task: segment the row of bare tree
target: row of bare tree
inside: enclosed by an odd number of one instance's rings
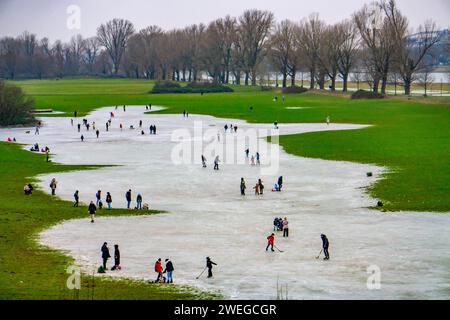
[[[283,88],[287,86],[289,77],[292,85],[296,84],[296,75],[300,71],[309,73],[310,87],[324,89],[325,83],[330,80],[330,90],[336,90],[336,81],[343,81],[343,91],[347,91],[349,76],[352,72],[364,72],[366,80],[370,82],[374,92],[385,93],[390,73],[398,74],[402,80],[406,94],[410,94],[411,86],[416,74],[430,61],[431,49],[441,38],[433,22],[428,21],[413,34],[408,25],[408,19],[399,11],[394,0],[382,0],[364,6],[348,20],[330,25],[321,20],[316,13],[298,23],[286,20],[276,24],[272,12],[256,10],[247,10],[238,18],[228,16],[214,21],[207,25],[197,24],[181,29],[165,31],[157,26],[151,26],[137,32],[132,23],[126,20],[114,19],[100,26],[95,37],[84,39],[79,35],[72,38],[68,44],[57,41],[51,46],[47,38],[38,40],[35,35],[26,32],[17,38],[5,37],[0,39],[0,77],[13,79],[19,77],[39,78],[78,75],[88,75],[123,76],[140,78],[182,81],[197,81],[203,72],[211,79],[223,83],[235,82],[255,85],[265,69],[281,75]]]

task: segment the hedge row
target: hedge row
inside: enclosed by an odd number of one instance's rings
[[[351,99],[382,99],[385,97],[381,94],[372,92],[373,91],[358,90],[351,95]]]
[[[193,82],[189,83],[183,88],[179,83],[168,81],[159,81],[155,83],[153,88],[150,92],[155,94],[174,93],[208,93],[229,92],[233,92],[232,88],[217,83],[203,82]]]

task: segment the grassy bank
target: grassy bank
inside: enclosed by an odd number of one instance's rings
[[[40,174],[90,168],[83,166],[68,166],[45,162],[45,156],[21,150],[19,145],[0,142],[0,182],[0,254],[0,299],[145,299],[190,299],[213,298],[214,296],[183,287],[158,285],[126,280],[114,280],[107,278],[94,277],[82,274],[80,291],[68,290],[66,286],[68,275],[66,271],[67,267],[73,263],[72,259],[61,253],[39,246],[35,240],[38,233],[44,229],[64,220],[70,219],[85,218],[88,225],[89,221],[86,207],[73,208],[71,203],[54,198],[38,190],[34,191],[32,196],[23,195],[23,187],[26,182],[33,181],[32,177]],[[139,212],[124,210],[102,210],[97,216],[137,215]],[[153,276],[153,265],[148,265],[149,275]],[[144,214],[155,214],[159,211],[149,211]]]

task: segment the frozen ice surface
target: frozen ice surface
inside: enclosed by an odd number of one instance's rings
[[[175,267],[174,278],[176,283],[190,285],[209,290],[218,290],[231,299],[277,299],[277,283],[288,289],[288,299],[450,299],[450,261],[448,248],[450,243],[450,215],[430,213],[383,213],[367,209],[377,202],[364,193],[364,188],[377,179],[383,169],[375,166],[297,157],[280,151],[280,170],[264,176],[259,168],[248,164],[221,164],[218,172],[212,170],[212,156],[207,154],[208,166],[205,170],[199,163],[177,165],[171,162],[172,149],[178,144],[171,139],[172,131],[182,128],[192,131],[196,121],[203,121],[203,128],[220,131],[221,141],[211,145],[226,145],[247,128],[271,129],[272,124],[249,124],[243,121],[195,115],[185,118],[181,115],[143,114],[144,106],[128,106],[126,112],[103,107],[87,116],[89,122],[95,121],[101,132],[98,140],[93,130],[81,129],[86,139],[82,144],[76,126],[80,117],[70,126],[70,118],[43,118],[45,126],[40,130],[40,135],[25,134],[26,129],[0,129],[0,138],[14,137],[28,148],[37,141],[42,149],[47,144],[54,155],[53,161],[69,164],[113,164],[118,166],[89,171],[57,173],[40,177],[40,188],[47,190],[52,176],[58,180],[57,196],[70,201],[75,190],[79,189],[81,201],[88,203],[100,188],[104,197],[108,190],[113,196],[113,207],[126,207],[124,193],[131,187],[134,199],[139,192],[151,208],[167,210],[167,214],[138,217],[103,217],[100,211],[94,224],[89,223],[89,218],[64,222],[41,233],[40,239],[43,244],[69,252],[84,269],[90,273],[100,265],[100,247],[105,240],[113,253],[113,244],[120,244],[123,270],[109,275],[146,279],[156,278],[153,267],[157,258],[171,258]],[[340,124],[280,124],[280,134],[287,134],[329,130],[359,129],[365,126]],[[291,234],[286,240],[277,232],[276,245],[285,252],[265,252],[266,238],[272,231],[273,218],[288,216]],[[367,267],[375,265],[381,269],[381,290],[369,290]],[[315,258],[321,249],[320,233],[326,234],[330,241],[331,260],[327,262]],[[213,270],[214,277],[195,279],[203,269],[206,255],[218,264]],[[266,187],[264,196],[254,196],[252,188],[260,176]],[[280,193],[270,191],[279,174],[284,176],[284,190]],[[224,123],[238,125],[238,134],[223,134]],[[105,124],[111,110],[116,113],[110,132],[105,132]],[[247,196],[240,197],[239,186],[241,176],[247,181]],[[157,124],[157,135],[148,135],[149,124]],[[137,124],[142,118],[145,135],[141,135]],[[258,139],[259,149],[264,150],[266,139]],[[375,173],[373,179],[365,176],[368,171]],[[250,145],[250,154],[256,153],[255,145]],[[199,162],[201,154],[194,154],[195,161]],[[263,166],[268,157],[262,152]],[[238,153],[238,159],[245,156],[243,150]],[[119,123],[123,123],[123,130],[119,130]]]

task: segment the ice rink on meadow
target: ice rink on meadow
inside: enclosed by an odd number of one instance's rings
[[[134,201],[138,192],[152,209],[167,210],[164,214],[135,217],[103,217],[100,210],[94,225],[90,223],[87,211],[85,219],[64,222],[40,233],[40,242],[50,247],[68,252],[86,272],[91,273],[101,264],[100,246],[106,241],[113,256],[113,244],[120,244],[123,270],[108,275],[155,280],[154,263],[158,257],[169,258],[174,262],[174,282],[220,292],[228,299],[277,299],[277,286],[283,286],[283,298],[293,299],[450,299],[450,215],[431,213],[384,213],[368,209],[377,202],[366,194],[364,188],[379,178],[384,168],[353,163],[310,159],[290,155],[263,139],[265,135],[273,133],[273,124],[250,124],[240,120],[222,119],[209,116],[191,115],[187,118],[182,115],[146,114],[144,106],[128,106],[126,111],[112,107],[98,109],[86,117],[90,123],[95,122],[101,134],[97,140],[94,129],[77,131],[77,125],[83,118],[75,118],[73,127],[69,118],[45,117],[39,135],[34,135],[34,128],[0,129],[0,138],[14,137],[28,148],[37,142],[41,148],[48,146],[53,154],[52,161],[68,164],[89,164],[116,165],[95,170],[51,174],[39,177],[41,188],[48,192],[50,179],[54,177],[58,180],[57,197],[71,201],[75,190],[80,191],[80,201],[87,203],[95,198],[96,190],[102,190],[103,202],[107,191],[111,193],[114,207],[126,207],[125,192],[131,188]],[[324,124],[279,124],[279,135],[329,130],[361,129],[364,125]],[[285,252],[265,252],[266,238],[273,230],[274,217],[287,217],[290,225],[290,238],[283,238],[277,233],[275,245]],[[320,233],[326,234],[330,241],[330,261],[315,259],[321,248]],[[204,268],[206,255],[218,264],[213,270],[214,277],[195,279]],[[246,162],[243,146],[249,146],[250,155],[261,152],[262,167],[252,166]],[[262,178],[265,185],[265,195],[255,196],[252,189],[258,178]],[[219,172],[213,170],[213,150],[222,150]],[[270,192],[279,175],[284,179],[283,192]],[[241,176],[247,181],[247,195],[243,198],[238,190]],[[224,124],[238,125],[237,133],[224,133]],[[369,289],[367,283],[377,278],[381,280],[379,289]],[[106,132],[105,124],[111,111],[115,113],[110,130]],[[246,133],[259,130],[258,140],[246,138]],[[203,151],[207,159],[207,168],[202,168],[200,157]],[[157,125],[157,135],[149,135],[148,126]],[[143,121],[145,135],[141,135],[139,120]],[[176,163],[182,153],[186,163]],[[374,172],[374,177],[367,177],[366,172]],[[184,151],[190,148],[192,158]],[[82,133],[86,141],[79,141]],[[374,277],[370,272],[378,270]]]

